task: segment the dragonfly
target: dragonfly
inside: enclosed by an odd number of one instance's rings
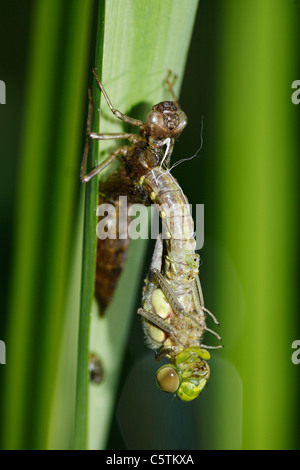
[[[164,357],[170,358],[171,364],[167,364],[158,369],[156,376],[158,386],[164,391],[177,394],[182,401],[190,401],[196,398],[206,385],[210,375],[210,369],[206,360],[210,359],[209,348],[219,348],[220,346],[207,346],[202,343],[202,338],[205,332],[211,333],[221,340],[217,333],[206,326],[205,314],[209,315],[215,323],[219,324],[214,315],[205,307],[203,295],[199,277],[199,268],[200,256],[195,252],[196,242],[194,235],[194,224],[187,199],[175,178],[168,171],[162,170],[159,166],[154,168],[143,177],[143,185],[161,212],[165,238],[158,237],[154,251],[150,268],[143,292],[143,307],[138,310],[143,319],[144,330],[147,344],[156,351],[157,359]]]
[[[177,394],[182,401],[190,401],[197,397],[206,384],[211,372],[206,361],[211,357],[206,346],[200,343],[203,335],[206,330],[221,339],[219,335],[207,327],[205,321],[205,313],[209,314],[218,325],[217,319],[205,307],[199,276],[199,256],[195,251],[196,243],[193,234],[193,220],[189,211],[185,214],[184,207],[189,207],[187,199],[179,185],[168,169],[175,140],[181,133],[188,121],[185,113],[181,110],[171,84],[166,80],[174,101],[160,102],[152,108],[145,123],[125,115],[113,107],[103,86],[94,69],[94,75],[110,109],[117,118],[140,128],[139,134],[120,133],[116,134],[102,134],[91,132],[90,127],[91,120],[88,116],[88,126],[87,137],[81,169],[81,182],[86,183],[119,157],[122,163],[121,169],[108,180],[108,185],[120,188],[112,192],[115,197],[122,187],[132,198],[148,205],[153,201],[160,206],[179,207],[179,212],[168,220],[165,216],[165,211],[159,209],[168,238],[163,244],[161,236],[157,240],[148,277],[143,292],[143,307],[138,310],[138,314],[142,317],[147,344],[156,351],[157,360],[163,357],[169,358],[171,363],[158,368],[156,378],[158,386],[164,391]],[[121,147],[114,151],[97,167],[85,175],[85,167],[90,139],[104,140],[121,138],[129,140],[132,145]],[[181,238],[175,237],[175,230],[180,220],[183,230]],[[114,185],[114,180],[121,181],[123,185]]]

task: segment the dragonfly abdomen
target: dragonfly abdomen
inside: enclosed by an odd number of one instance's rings
[[[181,283],[188,282],[192,282],[198,274],[199,270],[199,255],[195,253],[196,243],[194,236],[194,222],[191,215],[188,201],[182,190],[173,176],[168,172],[162,170],[159,166],[154,168],[144,176],[143,184],[150,196],[152,200],[158,207],[164,229],[163,237],[165,242],[166,252],[164,270],[165,276],[170,280],[178,281]]]

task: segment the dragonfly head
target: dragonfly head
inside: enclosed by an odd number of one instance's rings
[[[185,113],[178,108],[174,101],[164,101],[153,106],[152,111],[148,115],[146,124],[147,134],[155,140],[159,140],[167,138],[167,137],[176,138],[181,134],[182,130],[186,127],[187,123],[187,117]]]
[[[205,360],[210,359],[210,354],[206,350],[199,347],[191,347],[185,349],[176,356],[173,364],[166,364],[159,368],[156,375],[157,384],[163,391],[171,393],[176,393],[179,398],[184,401],[190,401],[196,398],[204,388],[210,375],[210,369]]]

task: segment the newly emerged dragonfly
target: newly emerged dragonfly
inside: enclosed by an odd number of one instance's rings
[[[148,345],[157,352],[157,358],[167,357],[171,360],[171,364],[164,365],[157,372],[157,384],[163,390],[172,393],[176,392],[179,398],[185,401],[190,401],[197,397],[206,384],[210,374],[210,370],[206,361],[211,356],[205,348],[216,348],[220,346],[206,346],[201,343],[203,334],[207,331],[221,339],[219,335],[207,327],[205,321],[205,313],[209,314],[218,325],[216,318],[205,308],[203,296],[198,274],[199,270],[199,255],[195,252],[196,242],[194,238],[194,224],[187,199],[178,183],[172,175],[159,167],[155,167],[144,176],[142,184],[159,208],[164,228],[164,246],[161,235],[157,240],[148,276],[143,293],[143,308],[138,310],[144,321],[144,329]]]
[[[167,101],[159,103],[153,107],[147,118],[146,123],[126,116],[113,107],[102,84],[94,71],[95,78],[113,114],[124,122],[140,127],[140,134],[119,133],[115,134],[99,134],[90,131],[91,99],[88,123],[88,134],[81,169],[81,182],[87,182],[118,157],[123,163],[120,170],[113,174],[101,191],[110,187],[114,198],[121,193],[129,195],[130,199],[141,202],[147,205],[154,201],[160,204],[179,205],[184,235],[178,239],[174,236],[174,228],[177,223],[173,217],[173,225],[162,219],[170,238],[164,242],[165,254],[163,254],[163,244],[160,237],[157,241],[149,276],[144,290],[143,301],[143,308],[138,311],[144,320],[146,336],[151,347],[157,351],[157,358],[168,357],[172,364],[163,366],[157,371],[157,383],[162,390],[177,394],[183,401],[189,401],[197,397],[209,378],[209,367],[206,361],[210,356],[204,346],[200,344],[203,333],[208,330],[213,333],[220,339],[218,335],[205,326],[205,312],[211,313],[205,308],[198,273],[200,256],[195,253],[195,241],[193,237],[193,221],[189,212],[185,217],[181,211],[187,201],[179,185],[167,170],[175,139],[179,136],[187,123],[186,115],[180,108],[171,84],[166,80],[174,101]],[[87,174],[84,173],[90,139],[128,139],[132,145],[121,147],[108,156],[106,160]]]

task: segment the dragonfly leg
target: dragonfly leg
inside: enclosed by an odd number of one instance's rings
[[[169,334],[172,334],[172,329],[169,323],[167,322],[155,312],[146,310],[142,308],[137,309],[137,313],[147,320],[152,323],[163,331]]]
[[[88,135],[89,138],[95,140],[111,140],[124,139],[128,139],[132,144],[136,144],[141,138],[140,136],[136,134],[126,133],[104,133],[106,134],[101,133],[89,132]]]
[[[177,75],[175,74],[170,70],[169,69],[168,74],[166,80],[166,84],[173,99],[173,100],[180,111],[180,106],[176,95],[175,94],[174,90],[174,86],[177,80]],[[172,79],[172,82],[169,81]]]
[[[162,359],[166,356],[172,354],[172,348],[167,348],[164,346],[163,346],[156,352],[155,357],[156,361],[160,361]]]
[[[102,92],[107,103],[111,111],[116,117],[125,122],[132,125],[140,127],[144,127],[144,123],[141,121],[130,117],[125,115],[118,110],[113,107],[104,87],[97,74],[95,69],[93,69],[93,73],[97,83]]]
[[[163,235],[159,234],[156,240],[155,246],[151,261],[150,268],[150,274],[152,273],[154,269],[159,270],[157,271],[161,272],[162,263],[163,249],[162,236]]]
[[[153,269],[152,271],[157,280],[162,291],[174,311],[177,315],[183,314],[184,316],[185,312],[184,309],[180,303],[178,301],[175,294],[161,273],[161,272],[156,269]]]
[[[204,298],[200,281],[199,276],[197,275],[195,280],[194,287],[195,292],[198,294],[198,297],[201,308],[204,306]]]
[[[215,316],[204,306],[204,301],[201,284],[200,281],[199,276],[197,276],[194,283],[193,288],[193,295],[196,307],[196,310],[199,312],[201,310],[205,312],[209,315],[210,315],[213,320],[215,324],[219,325],[219,323]]]
[[[171,306],[174,312],[178,315],[182,314],[190,318],[192,321],[200,326],[202,326],[200,322],[189,313],[185,311],[181,304],[177,301],[176,295],[163,276],[157,269],[153,269],[153,273],[157,280],[161,289]],[[220,339],[222,338],[216,333],[208,328],[205,327],[205,330],[211,332]],[[214,317],[206,308],[200,305],[200,309],[209,313]],[[194,297],[195,300],[195,294]]]
[[[203,349],[220,349],[224,347],[223,345],[212,346],[203,344],[202,344],[199,346]]]
[[[214,335],[220,340],[222,339],[216,332],[206,327],[205,328],[204,327],[205,331],[209,332]]]
[[[83,184],[84,183],[89,182],[92,178],[98,174],[112,162],[115,160],[120,156],[126,156],[127,153],[129,148],[128,146],[124,146],[119,148],[113,152],[101,163],[88,173],[86,175],[84,172],[84,167],[83,164],[81,168],[80,179]],[[85,161],[82,162],[85,163]]]
[[[93,105],[91,93],[91,88],[89,88],[88,93],[89,103],[88,107],[87,124],[87,131],[86,138],[81,166],[80,173],[80,177],[81,181],[84,175],[86,164],[87,158],[89,151],[89,139],[88,134],[90,133],[91,129],[91,125],[92,115]]]
[[[141,138],[139,135],[130,133],[104,133],[106,134],[91,132],[91,128],[93,105],[92,97],[91,92],[91,88],[89,88],[88,93],[89,103],[88,107],[87,126],[87,131],[85,144],[81,166],[80,177],[82,184],[87,182],[100,172],[114,160],[118,157],[119,154],[125,155],[124,148],[129,149],[125,146],[118,149],[118,153],[114,152],[107,157],[107,159],[95,168],[89,173],[85,175],[85,170],[89,149],[89,139],[98,140],[105,140],[128,139],[133,145],[137,143]],[[99,81],[101,84],[100,88],[101,88],[111,108],[111,104],[109,100],[101,82]],[[94,72],[96,80],[99,80],[95,72]]]
[[[202,310],[205,312],[209,315],[210,315],[213,320],[215,324],[219,325],[219,323],[215,316],[212,313],[212,312],[207,309],[208,308],[202,307]]]
[[[185,348],[186,347],[176,336],[173,330],[173,329],[167,321],[166,321],[156,313],[155,312],[144,310],[146,309],[139,308],[137,312],[140,315],[148,321],[160,329],[173,337],[175,341],[183,347]]]

